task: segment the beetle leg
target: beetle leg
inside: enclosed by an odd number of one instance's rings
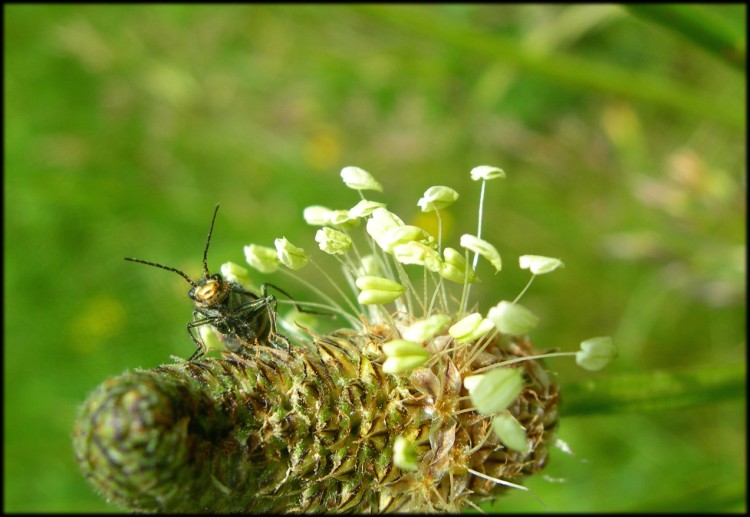
[[[208,318],[202,320],[192,321],[187,324],[187,330],[191,338],[197,346],[196,350],[187,361],[192,362],[199,360],[207,353],[207,348],[204,342],[196,336],[191,330],[195,328],[203,325],[208,324],[214,320],[209,318]]]
[[[287,352],[291,354],[291,345],[287,337],[277,332],[276,315],[276,297],[267,294],[267,288],[269,284],[264,283],[261,287],[261,297],[266,307],[269,317],[270,323],[269,342],[278,348],[285,347]]]

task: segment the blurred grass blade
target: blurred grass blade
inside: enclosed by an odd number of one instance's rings
[[[723,60],[741,71],[746,71],[746,39],[742,34],[714,13],[712,6],[661,4],[640,4],[636,3],[624,5],[632,14],[643,19],[648,20],[677,33],[689,41],[705,50],[718,59]]]
[[[734,400],[744,396],[746,392],[746,373],[744,363],[719,367],[707,367],[690,371],[676,372],[656,371],[638,374],[626,374],[581,382],[564,386],[561,414],[565,416],[654,411],[668,409],[676,409]]]
[[[433,7],[357,5],[355,9],[410,32],[424,36],[470,53],[497,61],[502,61],[524,72],[535,74],[562,86],[567,86],[578,91],[592,90],[625,98],[648,102],[677,111],[710,119],[735,129],[743,129],[745,123],[744,110],[738,110],[735,103],[724,102],[714,94],[707,94],[665,78],[561,53],[541,53],[528,48],[514,39],[495,33],[478,30],[473,26],[449,18]]]

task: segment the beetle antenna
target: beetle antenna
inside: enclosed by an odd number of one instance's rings
[[[125,260],[133,262],[140,263],[156,267],[177,273],[190,283],[193,287],[197,287],[197,284],[183,272],[175,268],[135,258],[127,258],[126,256]]]
[[[208,234],[203,256],[203,265],[204,275],[207,279],[209,277],[209,273],[207,265],[207,254],[209,247],[212,233],[216,216],[220,205],[217,202],[214,212]]]

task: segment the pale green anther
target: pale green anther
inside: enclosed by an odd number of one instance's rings
[[[356,166],[347,166],[342,169],[341,176],[344,182],[349,188],[357,190],[370,190],[383,191],[382,187],[380,183],[376,181],[372,175],[366,171]]]
[[[268,247],[252,244],[244,247],[244,252],[247,263],[255,269],[263,273],[272,273],[279,269],[278,268],[280,263],[278,258],[276,249]]]
[[[502,301],[488,311],[488,319],[492,320],[498,330],[503,333],[511,335],[521,335],[526,334],[534,328],[539,323],[539,318],[523,306],[506,301]]]
[[[378,241],[378,243],[385,252],[393,252],[393,248],[398,245],[413,242],[419,242],[429,246],[434,246],[435,240],[427,231],[419,227],[410,225],[392,227],[384,233]]]
[[[449,328],[449,335],[455,339],[459,343],[467,343],[475,341],[484,336],[494,329],[494,324],[491,320],[483,318],[481,314],[474,313],[467,316]]]
[[[401,339],[396,339],[383,344],[382,349],[387,358],[383,365],[383,372],[394,374],[406,373],[423,364],[429,359],[430,353],[417,343]]]
[[[329,224],[334,211],[326,207],[317,205],[313,205],[305,208],[303,211],[303,217],[307,224],[315,226],[323,226]]]
[[[439,272],[442,267],[442,262],[437,251],[431,247],[419,242],[410,242],[395,246],[392,251],[394,257],[399,263],[406,264],[416,264],[421,265],[433,272]]]
[[[220,266],[220,271],[223,278],[231,282],[236,282],[243,285],[249,285],[252,283],[247,269],[233,262],[229,261]]]
[[[370,218],[367,220],[366,229],[368,233],[378,244],[382,249],[383,247],[381,241],[388,231],[399,226],[404,226],[404,222],[395,214],[384,208],[376,208],[372,213]]]
[[[585,369],[592,371],[596,371],[602,369],[618,355],[618,350],[611,337],[606,336],[596,337],[585,340],[580,345],[581,350],[576,353],[576,361],[578,365]]]
[[[502,442],[507,447],[518,452],[525,453],[529,451],[529,444],[527,440],[526,430],[507,410],[492,418],[492,426],[493,430],[498,437]]]
[[[278,324],[283,325],[292,334],[299,331],[299,326],[308,329],[314,329],[320,324],[320,315],[318,314],[307,312],[308,311],[303,312],[297,309],[295,309],[286,313],[283,319],[279,318]]]
[[[403,357],[418,356],[427,358],[431,355],[423,346],[418,343],[403,339],[395,339],[382,344],[381,346],[383,351],[387,357],[392,357],[396,358]]]
[[[440,271],[440,275],[448,280],[459,283],[472,283],[476,281],[476,276],[472,268],[468,264],[463,254],[452,248],[446,247],[443,251],[444,260]],[[468,267],[468,275],[465,273]]]
[[[197,328],[201,339],[206,346],[207,350],[219,350],[224,348],[224,345],[211,325],[203,325]]]
[[[367,254],[369,255],[362,256],[360,261],[359,266],[356,271],[356,276],[381,276],[381,271],[380,262],[376,256],[372,254]]]
[[[464,379],[464,384],[469,392],[472,404],[482,415],[493,415],[508,408],[521,392],[523,387],[522,371],[518,368],[497,368],[482,375],[478,382],[472,380],[469,384],[472,388],[466,386],[467,379]]]
[[[457,191],[445,186],[432,186],[426,190],[422,198],[420,198],[417,204],[421,208],[422,212],[428,212],[442,209],[452,204],[458,199],[459,195]]]
[[[497,167],[485,165],[481,165],[473,168],[470,173],[471,179],[475,181],[484,180],[489,180],[497,178],[505,178],[506,174],[503,170]]]
[[[363,305],[382,305],[394,301],[402,295],[400,293],[392,291],[364,290],[359,293],[357,298],[358,302]]]
[[[372,289],[403,292],[405,288],[400,284],[392,280],[386,278],[375,276],[360,276],[355,281],[356,286],[360,289]]]
[[[533,275],[545,274],[553,271],[559,267],[563,267],[564,265],[560,259],[552,258],[543,256],[529,255],[524,255],[519,257],[519,264],[521,269],[529,269]]]
[[[441,331],[450,322],[451,317],[445,314],[436,314],[426,318],[415,322],[401,332],[402,339],[419,343],[431,339]]]
[[[330,224],[344,229],[351,229],[357,227],[360,223],[359,218],[352,218],[349,214],[348,210],[332,210],[330,214],[329,219]]]
[[[386,204],[369,200],[361,200],[359,203],[350,209],[349,208],[348,214],[350,218],[358,218],[365,217],[371,214],[375,209],[380,208],[384,208]]]
[[[397,436],[393,445],[393,463],[399,468],[406,471],[413,471],[418,469],[418,452],[415,446],[405,438],[402,436]]]
[[[389,303],[399,298],[405,289],[401,284],[385,278],[374,276],[362,276],[355,279],[355,284],[361,291],[358,297],[358,302],[365,305],[382,304]]]
[[[474,390],[483,377],[483,375],[474,375],[470,376],[464,377],[463,382],[464,387],[470,392]]]
[[[336,254],[341,255],[347,253],[351,247],[352,243],[350,236],[345,233],[326,227],[320,229],[316,232],[315,239],[319,244],[320,249],[325,252],[331,254]]]
[[[490,262],[495,268],[497,272],[501,270],[502,264],[501,258],[498,251],[493,245],[482,239],[470,234],[465,234],[461,236],[460,241],[461,246],[482,256]]]
[[[383,363],[382,371],[385,373],[396,375],[410,372],[424,364],[427,360],[427,358],[419,356],[405,356],[407,357],[389,358]]]
[[[278,258],[280,262],[291,269],[296,270],[301,268],[308,263],[309,259],[303,249],[293,245],[285,238],[276,238],[274,242],[276,249]]]

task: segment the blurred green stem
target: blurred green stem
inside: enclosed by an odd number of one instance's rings
[[[522,72],[535,74],[562,86],[567,86],[580,91],[593,90],[625,98],[649,102],[674,110],[710,119],[736,129],[744,128],[745,121],[744,110],[738,109],[735,102],[726,102],[725,98],[692,89],[658,75],[648,74],[566,54],[539,52],[527,47],[515,39],[497,33],[479,30],[474,26],[457,22],[441,13],[435,6],[426,7],[367,5],[356,5],[355,9],[389,24],[451,46],[462,51],[496,61],[502,61]]]
[[[738,399],[746,394],[746,373],[744,361],[742,363],[718,367],[705,367],[700,369],[678,372],[655,371],[636,374],[609,375],[599,379],[564,385],[562,391],[561,415],[567,417],[609,413],[640,412],[683,408]]]
[[[717,58],[725,61],[735,68],[742,71],[746,71],[746,41],[742,34],[714,13],[715,6],[660,4],[635,4],[625,4],[625,8],[637,17],[648,20],[677,33],[689,41],[702,48]]]

